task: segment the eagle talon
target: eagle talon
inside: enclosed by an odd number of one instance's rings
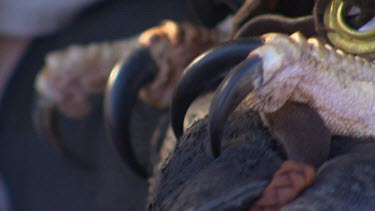
[[[242,38],[222,44],[208,51],[197,58],[186,68],[174,91],[171,104],[171,123],[173,131],[176,137],[180,137],[183,132],[183,121],[186,113],[191,103],[197,98],[205,92],[209,91],[217,86],[228,73],[230,69],[241,61],[244,60],[250,51],[262,45],[263,41],[261,38]]]
[[[209,131],[215,156],[219,154],[221,132],[227,117],[237,106],[241,101],[251,109],[261,112],[269,113],[278,110],[288,101],[307,104],[320,114],[324,122],[334,135],[346,135],[356,137],[375,137],[375,131],[375,116],[373,107],[375,84],[374,78],[375,65],[363,59],[344,54],[340,51],[335,51],[331,48],[323,45],[315,39],[306,40],[301,34],[295,33],[289,37],[285,35],[272,33],[264,36],[266,41],[264,45],[251,52],[249,57],[230,74],[222,83],[216,93],[211,106]],[[260,84],[259,76],[255,77],[253,70],[262,67],[262,83]],[[321,94],[334,91],[336,98],[330,98]],[[260,57],[263,62],[259,63],[253,62],[261,59],[255,57]],[[244,65],[248,59],[252,65]],[[349,111],[345,105],[352,105]],[[336,103],[335,99],[340,99],[340,103]]]
[[[257,89],[263,82],[263,77],[262,62],[261,57],[255,56],[245,60],[233,69],[230,74],[226,77],[225,81],[217,90],[215,96],[212,101],[209,114],[209,132],[211,143],[212,148],[214,156],[217,157],[220,155],[221,147],[221,141],[222,133],[226,119],[228,118],[230,113],[241,103],[243,98],[251,91]],[[232,100],[224,100],[228,98]]]
[[[177,24],[172,21],[164,21],[162,25],[150,29],[146,31],[139,37],[139,41],[144,47],[133,53],[131,57],[127,59],[127,62],[114,68],[109,78],[105,102],[106,125],[113,141],[116,149],[120,154],[123,160],[139,175],[143,177],[151,175],[137,160],[131,146],[130,121],[131,116],[135,103],[138,98],[144,102],[160,110],[168,108],[171,99],[172,91],[181,75],[184,68],[198,55],[203,51],[211,47],[219,41],[217,32],[199,26],[195,26],[187,23]]]
[[[302,162],[318,168],[323,163],[327,161],[332,139],[331,134],[355,137],[362,139],[368,137],[375,137],[374,103],[375,97],[375,66],[361,57],[356,57],[342,53],[338,44],[333,48],[322,43],[316,39],[306,39],[297,33],[289,37],[279,34],[270,34],[263,36],[265,42],[254,50],[248,51],[249,57],[233,70],[222,82],[212,102],[208,119],[209,137],[203,136],[193,140],[193,145],[198,141],[210,139],[213,153],[216,157],[220,154],[221,146],[220,140],[224,129],[225,120],[242,100],[241,111],[244,107],[260,112],[262,117],[268,117],[283,113],[282,117],[293,123],[288,125],[281,121],[276,124],[279,128],[280,136],[274,136],[273,130],[268,131],[276,140],[286,134],[295,139],[291,141],[282,142],[290,146],[285,152],[287,159]],[[175,92],[180,104],[171,112],[173,129],[177,137],[181,136],[183,129],[182,122],[185,111],[196,96],[200,95],[199,91],[193,92],[188,92],[201,84],[193,84],[194,79],[208,83],[212,80],[217,80],[218,74],[230,72],[226,70],[215,70],[216,75],[206,74],[204,78],[184,77],[188,83],[184,85],[186,92]],[[303,168],[298,167],[286,173],[298,183],[289,182],[288,187],[293,191],[287,190],[288,195],[279,201],[278,197],[271,199],[271,205],[261,204],[260,211],[270,207],[278,210],[289,201],[298,195],[314,179],[315,169],[304,171]],[[235,38],[244,37],[257,32],[256,25],[244,25]],[[209,65],[205,66],[204,59],[197,60],[203,68],[196,67],[193,72],[197,73],[212,71]],[[180,145],[195,135],[194,130],[200,126],[198,122],[182,138]],[[327,5],[334,1],[316,0],[318,8],[324,8],[324,14]],[[290,118],[288,103],[294,104],[296,108],[294,118]],[[318,25],[316,30],[309,24],[305,24],[313,31],[318,32],[319,39],[324,39]],[[264,25],[269,20],[265,18],[259,25],[263,30],[269,28]],[[321,181],[322,187],[332,187],[330,182]],[[301,171],[306,180],[299,183]],[[213,161],[222,161],[228,150],[220,158]],[[296,27],[296,31],[303,31],[301,25]],[[235,141],[242,132],[236,131]],[[232,129],[233,124],[228,124],[225,129]],[[162,198],[168,206],[171,200]],[[240,125],[247,125],[248,122],[238,121]],[[346,194],[345,199],[340,198],[343,203],[350,194]],[[223,54],[218,63],[226,58]],[[174,158],[178,158],[181,154],[175,153]],[[178,198],[185,202],[186,196]],[[165,178],[170,179],[170,174],[165,174]],[[309,16],[305,21],[313,22]],[[228,168],[224,168],[223,172],[225,176]],[[319,12],[315,10],[314,19]],[[317,190],[325,195],[326,191]],[[191,68],[185,71],[187,76]],[[333,180],[341,181],[336,176]],[[229,136],[228,141],[235,139]],[[304,153],[308,150],[315,153]],[[306,110],[311,111],[306,116]],[[321,132],[312,135],[317,130]],[[295,141],[305,142],[295,144]],[[170,194],[176,199],[176,194]],[[196,146],[189,146],[196,150]],[[248,66],[249,69],[240,67]],[[284,19],[283,24],[288,23]],[[301,198],[306,199],[305,194]],[[277,172],[275,177],[280,176]],[[201,193],[207,190],[202,189]],[[204,168],[201,172],[206,172]]]
[[[143,85],[152,80],[158,72],[158,68],[156,64],[153,60],[147,48],[140,48],[131,55],[127,60],[127,61],[114,67],[108,81],[106,90],[104,106],[105,106],[105,122],[115,148],[124,162],[129,165],[130,168],[140,176],[144,178],[148,177],[149,174],[145,167],[140,164],[133,151],[131,146],[130,121],[133,108],[137,100],[139,90],[141,89]]]
[[[58,112],[54,104],[47,102],[40,96],[38,96],[34,103],[33,108],[32,117],[34,125],[37,129],[38,135],[42,138],[46,139],[50,146],[57,150],[61,155],[64,150],[62,141],[59,132],[58,128],[57,113]]]
[[[58,111],[55,105],[42,98],[42,96],[38,96],[33,106],[32,117],[33,122],[39,137],[47,142],[50,147],[57,151],[59,155],[67,161],[74,166],[84,169],[90,170],[94,170],[95,166],[88,162],[80,158],[65,145],[61,136],[58,123]]]

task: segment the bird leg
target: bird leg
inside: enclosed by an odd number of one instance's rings
[[[122,143],[127,132],[123,129],[128,123],[128,118],[138,97],[143,101],[159,109],[164,109],[168,107],[173,89],[185,66],[197,55],[218,42],[219,37],[216,31],[206,29],[202,27],[184,23],[178,24],[172,21],[164,21],[161,25],[147,30],[139,36],[109,43],[91,44],[87,46],[71,46],[64,50],[50,53],[46,58],[46,64],[38,75],[35,84],[37,96],[33,114],[34,118],[34,124],[41,136],[66,157],[72,157],[73,155],[63,142],[58,125],[58,114],[62,114],[70,118],[83,118],[90,112],[90,99],[92,95],[103,93],[107,88],[107,101],[115,101],[108,108],[117,110],[106,110],[106,117],[110,124],[109,128],[118,130],[113,137],[119,138],[115,144],[120,149],[125,149],[122,155],[129,158],[125,160],[130,162],[130,157],[134,157],[130,151],[130,144],[119,144],[120,139]],[[115,67],[107,86],[106,84],[112,68],[119,60],[127,60]],[[138,164],[130,165],[136,169],[141,170]],[[129,109],[129,115],[124,117],[125,109]],[[119,75],[131,78],[124,78],[116,79]],[[112,90],[112,86],[121,87]]]
[[[265,44],[251,52],[248,58],[236,67],[224,80],[215,95],[211,105],[209,117],[209,133],[211,137],[213,153],[219,155],[221,148],[220,139],[225,120],[232,111],[243,101],[242,105],[265,114],[270,119],[271,132],[276,130],[276,135],[286,150],[288,159],[301,159],[298,155],[298,148],[303,153],[311,151],[304,147],[314,147],[316,152],[320,147],[328,153],[330,141],[330,130],[333,134],[364,138],[375,136],[375,111],[374,107],[375,97],[375,65],[361,58],[347,55],[340,51],[335,51],[330,47],[321,45],[315,38],[307,40],[298,32],[289,37],[279,34],[272,34],[264,35]],[[281,204],[282,205],[291,200],[310,183],[310,179],[314,173],[308,174],[300,178],[293,176],[299,172],[313,172],[306,164],[300,165],[287,163],[277,172],[256,206],[274,206],[274,204],[265,204],[270,197],[274,199],[273,203],[279,202],[277,191],[287,190]],[[303,122],[299,122],[300,118],[298,116],[292,121],[286,124],[281,121],[280,125],[273,123],[273,119],[278,119],[280,114],[291,114],[291,117],[280,117],[288,122],[288,118],[293,119],[294,112],[282,112],[289,102],[303,103],[314,109],[319,115],[311,125],[317,128],[310,129],[307,120],[314,119],[314,113]],[[304,136],[298,135],[295,137],[301,137],[300,143],[291,137],[285,138],[288,133],[288,124],[293,128],[297,128],[310,135]],[[317,165],[321,164],[327,156],[326,152],[324,155],[302,154],[302,162],[315,163],[311,158],[318,157]],[[279,186],[278,181],[283,179],[286,172],[290,179]],[[322,132],[314,136],[315,130]],[[323,125],[327,125],[328,131]]]
[[[191,64],[185,69],[184,73],[177,84],[173,94],[170,107],[171,125],[174,133],[177,138],[183,134],[183,124],[185,115],[191,103],[197,98],[206,92],[211,91],[216,88],[228,73],[230,69],[241,61],[244,60],[250,51],[262,45],[262,39],[256,38],[242,38],[236,40],[223,43],[204,53],[191,62]]]
[[[344,135],[358,137],[375,137],[375,111],[374,107],[375,93],[375,65],[361,58],[347,55],[340,51],[336,51],[329,47],[321,45],[317,39],[306,40],[300,33],[296,33],[289,37],[281,34],[269,34],[264,36],[265,44],[250,53],[249,57],[232,71],[222,83],[218,89],[210,110],[210,130],[213,148],[217,155],[220,149],[219,139],[221,130],[228,115],[242,102],[251,109],[266,113],[274,112],[279,109],[289,100],[295,102],[307,104],[318,112],[331,132],[336,135]]]
[[[138,97],[145,102],[159,109],[164,109],[168,107],[170,103],[172,92],[185,67],[200,53],[218,42],[218,38],[217,33],[199,26],[195,26],[187,23],[177,24],[171,21],[166,21],[160,26],[152,28],[144,32],[139,38],[140,41],[145,48],[139,52],[139,56],[132,57],[126,62],[117,66],[113,71],[108,82],[107,87],[105,101],[105,120],[108,127],[108,131],[117,151],[120,155],[124,162],[128,164],[139,176],[146,177],[151,174],[138,161],[132,149],[130,129],[130,121],[136,101]]]
[[[67,146],[62,139],[62,135],[59,130],[59,115],[62,114],[70,118],[81,118],[88,115],[91,110],[91,96],[102,92],[105,88],[108,76],[113,65],[123,57],[127,57],[131,51],[139,46],[134,40],[106,42],[98,44],[91,44],[87,46],[71,46],[66,49],[49,53],[46,57],[44,66],[37,76],[35,82],[36,97],[35,98],[32,112],[33,118],[33,122],[41,139],[46,140],[51,147],[58,151],[60,155],[73,164],[82,164],[82,160],[71,150]]]
[[[364,138],[375,135],[374,124],[374,99],[375,65],[359,57],[353,57],[313,39],[306,40],[301,34],[297,33],[289,37],[286,35],[273,33],[265,35],[257,42],[251,39],[248,44],[257,44],[251,48],[247,47],[250,53],[248,58],[235,67],[229,74],[218,89],[212,102],[209,117],[209,130],[212,151],[215,156],[219,156],[222,145],[220,141],[226,118],[243,101],[240,107],[246,107],[260,112],[271,119],[283,114],[282,109],[291,109],[283,106],[292,103],[305,106],[302,110],[304,112],[298,112],[301,107],[297,105],[294,118],[292,109],[284,114],[290,113],[293,120],[289,123],[310,135],[300,136],[308,139],[290,143],[287,139],[282,140],[282,132],[289,133],[284,129],[276,130],[275,137],[279,138],[288,159],[294,159],[300,162],[309,162],[312,168],[319,166],[327,157],[326,153],[329,149],[331,132],[338,135],[345,135]],[[172,102],[171,121],[177,136],[182,132],[182,120],[189,104],[197,96],[202,89],[194,91],[182,91],[181,87],[198,87],[202,88],[214,81],[222,74],[229,71],[224,69],[233,66],[230,59],[224,59],[234,54],[223,51],[216,58],[217,63],[209,59],[211,55],[215,55],[215,51],[211,51],[195,60],[186,70],[175,91],[176,99],[188,99],[180,103],[176,102],[174,111]],[[286,169],[279,169],[283,172],[291,172],[291,176],[297,172],[307,172],[298,166],[288,164]],[[306,182],[299,185],[290,187],[298,192],[308,184],[309,179],[305,179]],[[271,126],[285,128],[286,124],[269,121]],[[308,147],[313,147],[313,151],[318,151],[322,148],[325,153],[314,155]],[[213,80],[201,81],[200,75]],[[314,128],[310,129],[308,124],[313,120]],[[239,60],[241,54],[239,50],[236,59]],[[299,114],[307,114],[304,120]],[[306,174],[306,178],[311,178],[311,174]],[[227,44],[226,48],[230,49],[231,44]],[[279,118],[285,122],[285,116]],[[245,42],[237,45],[246,46]],[[223,64],[229,62],[228,67]],[[331,97],[333,92],[336,97]]]

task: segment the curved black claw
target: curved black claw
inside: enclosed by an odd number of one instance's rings
[[[32,119],[38,135],[47,141],[49,145],[61,154],[63,154],[63,150],[64,146],[58,129],[57,120],[57,112],[56,108],[53,103],[49,102],[42,97],[38,96],[33,106]]]
[[[105,119],[108,131],[116,149],[125,163],[140,176],[147,177],[149,174],[146,169],[138,161],[132,149],[129,125],[133,108],[137,100],[138,92],[143,85],[151,80],[158,73],[158,67],[147,48],[141,48],[137,50],[122,63],[118,65],[113,69],[108,82],[105,97]]]
[[[41,140],[46,140],[46,141],[50,147],[57,151],[63,158],[74,166],[86,169],[94,169],[95,167],[82,159],[73,152],[66,146],[60,133],[58,123],[59,113],[55,105],[49,101],[44,98],[43,96],[37,95],[33,105],[32,116],[33,123],[37,133]]]
[[[232,67],[244,60],[251,51],[263,44],[263,40],[259,38],[246,38],[228,42],[221,45],[208,51],[197,58],[185,69],[184,74],[181,78],[174,91],[170,107],[171,123],[174,133],[177,138],[181,136],[183,132],[183,123],[186,112],[193,101],[198,97],[213,88],[217,87]]]
[[[217,158],[220,154],[221,148],[221,140],[223,128],[228,117],[250,92],[258,88],[263,83],[263,76],[262,59],[256,55],[248,58],[235,67],[223,81],[214,96],[210,107],[208,125],[213,155]]]

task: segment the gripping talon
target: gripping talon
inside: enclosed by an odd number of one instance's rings
[[[47,142],[49,146],[58,152],[61,156],[65,160],[70,163],[74,166],[77,166],[84,169],[94,169],[95,167],[91,164],[84,160],[80,158],[65,145],[62,138],[59,130],[58,121],[58,112],[56,106],[44,99],[40,95],[33,106],[33,110],[32,115],[33,122],[39,137]]]
[[[255,89],[262,84],[263,78],[262,74],[263,72],[262,66],[262,62],[261,58],[257,56],[252,57],[247,59],[234,68],[217,90],[211,104],[209,115],[209,133],[211,141],[211,144],[214,156],[217,157],[220,155],[221,147],[221,138],[224,125],[230,113],[239,105],[249,92]]]
[[[130,126],[130,121],[133,108],[137,100],[139,90],[157,74],[158,68],[147,48],[140,48],[131,55],[127,60],[128,61],[114,67],[108,81],[105,97],[105,119],[108,131],[115,147],[124,162],[141,177],[147,177],[149,174],[144,166],[139,163],[132,149],[131,143]]]
[[[346,135],[365,138],[374,136],[374,122],[372,105],[373,93],[374,84],[373,71],[375,66],[368,61],[335,51],[328,46],[324,46],[315,39],[307,39],[297,32],[290,36],[274,33],[264,35],[265,44],[251,52],[248,58],[249,62],[245,61],[234,70],[223,82],[214,98],[210,113],[210,133],[214,154],[219,155],[221,131],[229,114],[244,100],[244,106],[259,112],[270,113],[277,111],[288,101],[305,104],[314,109],[321,117],[324,123],[333,135]],[[327,92],[335,92],[334,99],[321,94]],[[262,68],[262,83],[256,70]],[[356,102],[349,111],[346,106],[352,102]],[[258,63],[254,61],[264,61]]]
[[[180,137],[183,132],[183,122],[186,112],[193,101],[202,94],[217,86],[227,74],[230,68],[231,68],[246,58],[249,52],[262,45],[263,40],[259,38],[249,38],[245,39],[240,39],[224,44],[206,52],[196,59],[185,69],[184,74],[179,81],[174,91],[171,104],[171,123],[173,131],[176,137]]]
[[[57,112],[56,108],[53,103],[48,103],[39,96],[34,105],[32,116],[33,121],[34,125],[37,129],[38,135],[44,139],[46,139],[49,145],[56,150],[61,154],[63,154],[63,148],[64,144],[62,142],[57,123]]]

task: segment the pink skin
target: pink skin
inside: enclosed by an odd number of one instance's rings
[[[293,200],[304,190],[311,185],[314,179],[316,173],[314,167],[307,164],[301,163],[296,162],[291,160],[288,160],[283,163],[275,174],[271,181],[264,191],[260,197],[253,205],[248,211],[269,211],[273,210],[277,211],[285,205]]]

